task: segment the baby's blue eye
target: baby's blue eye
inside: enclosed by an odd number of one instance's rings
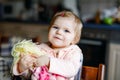
[[[68,30],[63,30],[66,32],[71,32]]]
[[[59,27],[55,26],[52,27],[55,29],[59,29]]]

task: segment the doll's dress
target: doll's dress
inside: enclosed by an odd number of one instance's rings
[[[31,80],[50,80],[50,73],[48,72],[48,68],[45,66],[40,66],[42,67],[38,67],[33,70],[33,73],[31,77]]]

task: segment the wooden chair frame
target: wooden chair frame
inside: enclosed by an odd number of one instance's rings
[[[82,67],[81,80],[104,80],[105,72],[105,65],[103,64],[99,64],[99,67],[85,66]]]

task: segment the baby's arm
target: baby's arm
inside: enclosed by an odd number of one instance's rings
[[[32,64],[36,61],[36,57],[34,57],[30,55],[25,55],[21,57],[20,57],[19,61],[17,63],[13,64],[12,71],[13,75],[20,76],[24,76],[24,78],[29,78],[31,73],[30,69],[34,67],[34,64]]]
[[[65,80],[65,77],[59,76],[55,77],[58,79],[55,80]]]
[[[29,71],[30,68],[31,70],[34,66],[34,62],[36,61],[36,57],[31,55],[23,55],[25,56],[20,56],[20,58],[17,62],[13,63],[12,69],[12,73],[15,75],[24,75],[24,74],[28,75]]]
[[[50,64],[49,71],[50,73],[54,73],[62,76],[70,78],[68,77],[72,77],[76,75],[80,67],[81,65],[82,67],[82,60],[81,62],[79,61],[83,59],[83,56],[81,50],[78,48],[76,48],[74,49],[68,53],[67,54],[64,58],[65,59],[51,58],[50,59]]]
[[[38,57],[35,63],[35,66],[39,67],[40,66],[47,66],[49,69],[50,58],[48,56],[44,55],[43,55],[39,57]]]

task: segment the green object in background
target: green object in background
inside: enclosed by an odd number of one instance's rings
[[[103,19],[103,22],[106,24],[112,25],[113,23],[113,18],[109,17],[107,17]]]

